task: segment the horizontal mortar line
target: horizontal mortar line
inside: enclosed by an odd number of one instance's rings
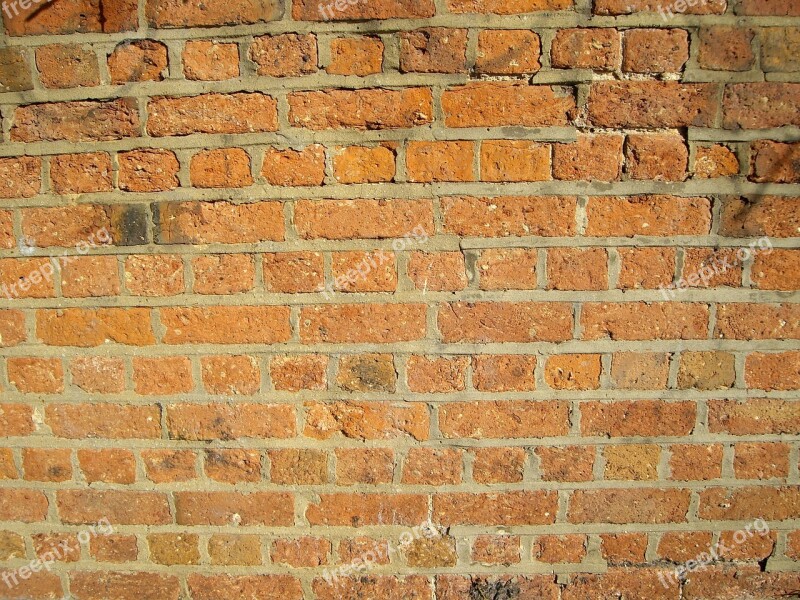
[[[654,236],[610,237],[540,237],[536,236],[522,237],[511,236],[491,238],[463,237],[447,234],[435,234],[423,245],[410,246],[397,254],[419,251],[425,252],[475,250],[490,248],[540,248],[581,247],[614,248],[626,247],[635,248],[653,247],[664,248],[690,247],[707,248],[745,248],[762,238],[752,237],[734,238],[715,235],[658,237]],[[312,239],[298,239],[281,242],[178,244],[166,244],[152,243],[142,245],[112,246],[91,249],[85,256],[126,256],[134,254],[158,254],[179,255],[189,258],[206,254],[250,254],[305,251],[318,252],[334,252],[338,251],[391,249],[394,241],[402,238],[398,237],[384,239],[368,238],[358,238],[342,240]],[[0,250],[0,258],[53,258],[82,255],[75,246],[49,246],[42,248],[28,248],[25,255],[18,250]],[[800,248],[800,237],[787,238],[770,238],[773,248],[793,249]],[[627,290],[625,296],[649,293],[664,298],[658,289],[645,290]],[[688,289],[675,296],[681,298],[700,290]],[[296,298],[299,294],[286,294],[287,298]],[[736,288],[712,288],[723,291]],[[765,290],[744,289],[748,292]],[[480,290],[482,294],[492,292]],[[619,290],[604,290],[614,292]]]
[[[91,489],[85,484],[76,484],[68,481],[48,484],[17,480],[3,480],[0,490],[29,489],[35,484],[36,489],[43,491],[119,491],[130,492],[157,491],[162,493],[193,492],[205,493],[216,492],[254,493],[263,492],[288,492],[300,497],[329,493],[362,494],[380,494],[389,495],[403,493],[434,496],[449,493],[492,493],[553,491],[610,490],[626,490],[683,489],[697,491],[718,487],[734,490],[753,487],[769,489],[785,487],[798,488],[800,484],[775,479],[771,480],[711,480],[703,482],[686,482],[666,480],[605,480],[575,483],[534,481],[519,483],[505,483],[500,490],[497,485],[479,484],[428,486],[400,484],[337,486],[332,484],[309,486],[301,492],[282,484],[263,482],[241,482],[234,485],[199,479],[191,483],[183,483],[178,487],[154,490],[152,482],[147,481],[131,484],[121,484],[93,483]]]
[[[736,435],[725,433],[688,435],[684,436],[579,436],[572,434],[556,437],[528,438],[438,438],[418,440],[409,436],[389,439],[366,439],[332,436],[326,440],[298,435],[291,438],[256,438],[246,437],[230,440],[219,438],[205,441],[162,438],[139,439],[121,438],[88,438],[76,439],[56,437],[49,433],[41,433],[28,436],[9,436],[4,443],[14,448],[55,446],[73,448],[118,447],[121,440],[132,450],[162,449],[166,448],[199,450],[236,448],[262,450],[310,448],[324,450],[334,450],[340,448],[381,448],[389,446],[401,453],[417,447],[437,448],[472,449],[502,447],[529,448],[540,447],[578,446],[584,447],[653,444],[665,448],[676,444],[684,445],[731,444],[754,442],[780,442],[795,443],[800,442],[800,435],[780,434],[758,434]],[[164,488],[173,484],[158,484]],[[320,487],[328,484],[319,484],[312,487]],[[561,482],[571,484],[575,482]]]
[[[307,402],[350,402],[411,403],[437,405],[453,403],[509,401],[536,402],[570,402],[578,406],[605,400],[624,401],[640,401],[655,400],[667,403],[695,402],[704,403],[722,398],[726,400],[753,400],[768,399],[800,401],[800,390],[785,390],[773,391],[756,388],[730,388],[710,390],[684,389],[652,389],[642,390],[620,389],[596,389],[581,391],[562,390],[549,388],[533,391],[480,392],[475,390],[438,394],[396,392],[352,394],[342,391],[304,391],[298,392],[270,391],[253,394],[228,396],[219,394],[207,394],[200,391],[184,392],[177,394],[139,394],[129,391],[112,394],[101,394],[83,391],[77,387],[58,394],[23,393],[5,390],[2,403],[38,405],[44,397],[49,404],[94,404],[117,403],[144,405],[159,403],[166,405],[183,404],[233,403],[250,404],[286,404],[300,406]]]
[[[709,290],[691,290],[676,292],[674,299],[666,299],[660,291],[618,290],[577,291],[539,290],[505,291],[466,290],[457,293],[439,292],[402,291],[394,293],[329,293],[326,299],[323,293],[294,295],[290,294],[255,293],[213,296],[183,294],[165,297],[126,296],[79,298],[8,299],[5,295],[0,302],[0,308],[55,309],[76,308],[90,309],[113,308],[186,308],[216,306],[235,307],[291,307],[362,305],[378,306],[387,304],[524,303],[557,304],[562,303],[602,304],[664,303],[681,304],[704,303],[716,304],[727,303],[778,303],[793,304],[800,303],[800,292],[739,289],[715,289]]]
[[[193,354],[240,354],[263,353],[267,350],[272,353],[314,354],[361,353],[386,353],[388,348],[393,352],[439,355],[534,354],[598,353],[620,351],[643,352],[673,352],[681,350],[708,350],[748,352],[752,351],[779,352],[798,349],[798,340],[728,340],[716,339],[677,340],[570,340],[562,342],[533,342],[527,343],[505,342],[446,344],[436,340],[420,340],[405,342],[366,343],[360,342],[313,342],[302,344],[297,342],[242,344],[209,343],[167,344],[132,346],[109,342],[98,346],[24,345],[3,348],[4,355],[25,356],[32,352],[42,356],[68,356],[71,350],[75,355],[90,354],[95,355],[118,354],[134,356],[165,356]]]
[[[482,13],[447,13],[427,18],[317,21],[276,20],[249,25],[185,28],[155,28],[147,24],[142,28],[134,31],[111,34],[95,33],[58,34],[59,43],[111,43],[135,39],[176,40],[184,39],[233,38],[290,32],[305,33],[392,33],[434,26],[473,29],[503,28],[558,29],[569,27],[626,28],[647,26],[669,28],[677,26],[706,26],[713,20],[714,25],[758,26],[762,27],[800,25],[800,18],[788,16],[750,16],[729,14],[719,15],[695,15],[677,14],[667,22],[656,12],[641,12],[631,15],[608,16],[588,14],[574,11],[543,12],[509,15],[498,15]],[[7,36],[10,44],[16,46],[35,46],[53,43],[53,35],[30,35],[26,36]],[[476,18],[480,18],[480,26],[476,26]]]
[[[178,188],[164,192],[134,193],[121,191],[84,194],[49,194],[29,199],[15,199],[9,207],[65,206],[77,203],[94,203],[106,201],[115,204],[149,204],[153,202],[184,201],[219,201],[223,199],[248,204],[269,200],[313,200],[336,199],[342,200],[361,199],[394,199],[399,196],[411,199],[429,199],[440,196],[488,196],[594,196],[598,197],[623,196],[664,195],[687,197],[706,197],[722,195],[770,195],[796,197],[800,196],[800,184],[755,183],[738,180],[725,180],[691,181],[684,183],[669,183],[634,181],[606,183],[582,181],[548,180],[536,182],[492,182],[394,183],[332,184],[315,187],[286,187],[257,184],[242,188]]]
[[[198,81],[177,77],[161,80],[61,89],[39,89],[0,93],[0,105],[10,106],[37,103],[47,103],[92,100],[102,101],[128,97],[145,98],[192,96],[213,93],[261,92],[277,96],[299,91],[315,91],[335,89],[360,90],[373,88],[394,89],[440,86],[455,87],[478,82],[517,82],[527,86],[548,85],[565,86],[588,85],[612,81],[641,81],[609,79],[607,75],[599,75],[588,69],[548,69],[528,74],[495,76],[471,72],[453,74],[402,72],[397,71],[377,73],[363,77],[346,75],[329,75],[322,69],[312,74],[298,76],[278,77],[262,75],[247,75],[220,81]],[[757,72],[737,75],[737,80],[733,81],[728,74],[697,70],[684,73],[688,78],[675,83],[687,84],[704,83],[728,85],[739,83],[763,83],[763,73]],[[800,79],[800,74],[788,74],[793,79]],[[735,136],[739,130],[731,129]],[[798,128],[787,125],[789,130]]]
[[[702,141],[723,142],[754,141],[763,139],[781,141],[790,141],[795,142],[800,140],[800,127],[792,126],[785,127],[750,130],[739,130],[692,127],[687,128],[687,141]]]

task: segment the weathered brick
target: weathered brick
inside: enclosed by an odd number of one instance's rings
[[[394,468],[394,451],[386,448],[337,448],[335,453],[336,457],[336,484],[341,485],[348,485],[361,484],[374,485],[392,483]]]
[[[201,376],[203,384],[207,392],[213,394],[236,395],[251,395],[256,393],[260,388],[261,379],[260,370],[257,359],[250,356],[231,356],[219,355],[201,357]]]
[[[93,438],[116,439],[156,439],[161,437],[161,408],[154,405],[124,405],[105,403],[107,404],[50,404],[46,407],[45,420],[52,430],[55,436],[72,439]]]
[[[366,494],[327,493],[319,495],[319,501],[309,504],[305,514],[310,525],[321,525],[336,526],[347,525],[354,527],[373,525],[417,525],[425,520],[427,513],[427,497],[419,494]]]
[[[92,87],[100,84],[98,63],[96,54],[88,47],[75,44],[67,45],[53,44],[36,48],[36,64],[42,85],[47,88],[61,88]]]
[[[110,156],[106,153],[99,152],[95,153],[58,155],[50,158],[50,177],[54,190],[60,194],[77,194],[106,191],[111,191],[112,187],[111,173],[112,169]]]
[[[348,438],[364,440],[387,439],[408,435],[417,440],[426,440],[430,435],[430,419],[428,407],[423,404],[392,405],[384,402],[337,402],[332,404],[310,403],[306,404],[306,425],[303,432],[305,436],[317,439],[328,439],[339,433]]]
[[[604,447],[602,452],[605,463],[604,468],[604,478],[610,480],[636,481],[643,480],[658,480],[658,467],[661,451],[659,446],[654,444],[625,444],[623,445],[608,445]]]
[[[448,403],[439,406],[439,426],[443,435],[448,438],[518,438],[549,437],[567,434],[569,427],[569,406],[563,401],[546,401],[536,402],[510,400]]]
[[[678,376],[678,385],[681,389],[694,388],[703,390],[722,389],[733,387],[735,380],[735,362],[733,354],[722,352],[702,351],[683,352],[680,357],[680,362]]]
[[[239,60],[239,51],[236,43],[223,43],[212,40],[188,40],[185,44],[182,56],[183,67],[185,77],[190,80],[217,81],[234,78],[240,75]]]
[[[699,42],[698,63],[703,69],[730,71],[747,71],[753,66],[754,58],[752,43],[755,33],[752,29],[739,27],[719,26],[699,28]]]
[[[624,48],[622,65],[623,71],[635,73],[647,73],[680,72],[689,58],[689,34],[683,29],[631,29],[624,33]]]
[[[759,29],[761,41],[761,66],[764,71],[793,72],[800,70],[800,61],[796,52],[800,46],[800,27],[771,27]]]
[[[608,288],[608,258],[606,250],[601,248],[554,248],[547,251],[547,271],[548,289],[563,290],[602,290]]]
[[[394,253],[381,251],[371,252],[353,251],[355,252],[338,252],[333,254],[331,260],[332,264],[333,292],[391,292],[396,290],[398,278],[397,274],[396,257]]]
[[[274,597],[289,600],[302,600],[303,592],[300,582],[297,578],[290,575],[212,575],[192,574],[187,578],[192,597],[197,600],[214,600],[231,595],[235,597],[247,597],[247,596],[267,598]]]
[[[525,449],[516,447],[498,448],[479,448],[475,450],[472,468],[474,481],[478,483],[517,483],[523,480],[526,457]]]
[[[295,205],[295,225],[300,236],[307,239],[321,238],[326,239],[374,238],[380,239],[403,237],[421,229],[430,233],[434,232],[432,207],[429,201],[421,200],[362,200],[348,200],[298,201]]]
[[[207,525],[218,526],[234,524],[245,526],[255,525],[278,526],[291,526],[294,522],[294,497],[291,493],[277,492],[256,492],[250,493],[228,492],[202,492],[186,491],[184,492],[175,492],[176,523],[180,525]]]
[[[11,132],[11,140],[19,142],[60,141],[74,142],[115,140],[132,137],[138,137],[140,124],[136,103],[133,99],[122,98],[117,100],[101,101],[81,101],[35,104],[18,107],[15,112]]]
[[[726,146],[721,144],[717,144],[712,146],[697,146],[694,167],[694,176],[701,178],[713,178],[733,176],[737,175],[740,169],[739,160],[732,150]]]
[[[261,93],[248,93],[242,92],[224,95],[215,93],[188,97],[164,97],[151,99],[148,103],[148,117],[147,130],[152,137],[179,136],[201,133],[228,134],[277,131],[277,102],[271,96]]]
[[[555,179],[564,180],[586,180],[615,181],[620,179],[623,159],[622,151],[624,138],[619,135],[579,135],[575,143],[553,145],[553,175]]]
[[[19,157],[6,157],[0,158],[0,198],[27,198],[35,196],[41,189],[41,175],[42,165],[40,157],[21,156]]]
[[[27,54],[23,48],[7,46],[0,49],[0,92],[4,93],[9,92],[18,92],[33,89],[31,71],[27,61]]]
[[[145,308],[105,308],[95,309],[68,308],[64,309],[39,309],[36,314],[36,335],[46,345],[89,347],[102,345],[108,342],[114,342],[127,345],[143,346],[155,343],[150,316],[150,310]]]
[[[223,483],[235,484],[246,482],[259,482],[261,478],[261,458],[258,450],[244,449],[220,449],[218,450],[206,450],[204,464],[205,473],[208,478]]]
[[[300,317],[300,339],[305,343],[377,343],[410,341],[424,338],[426,332],[425,307],[420,304],[343,304],[302,307]]]
[[[638,400],[607,402],[592,401],[581,405],[581,431],[583,435],[596,436],[623,437],[641,436],[648,437],[663,435],[668,436],[687,436],[693,431],[695,423],[696,407],[693,401],[666,402],[657,400]]]
[[[783,443],[771,442],[755,442],[753,443],[739,443],[734,445],[734,461],[733,466],[736,479],[757,479],[786,478],[789,473],[789,446]]]
[[[474,143],[466,141],[408,141],[406,153],[406,167],[408,180],[412,182],[422,182],[427,183],[443,181],[471,181],[475,179],[472,166],[474,151]]]
[[[401,481],[405,484],[431,485],[435,486],[448,485],[455,485],[461,483],[462,477],[463,450],[448,448],[422,448],[418,447],[410,449],[404,461]]]
[[[570,123],[572,114],[576,107],[575,99],[570,91],[548,86],[525,85],[507,82],[478,82],[446,90],[442,94],[442,105],[445,115],[445,124],[449,127],[472,127],[517,126],[533,127],[550,126],[565,126]]]
[[[59,449],[25,448],[22,452],[22,470],[24,474],[24,479],[28,481],[59,482],[72,480],[71,449]]]
[[[400,33],[400,72],[449,73],[458,73],[466,71],[467,29],[451,29],[440,27],[434,27]]]
[[[709,401],[708,429],[713,433],[725,432],[735,435],[781,434],[794,434],[800,431],[800,407],[798,403],[780,399],[752,398],[744,401],[730,400],[713,400]]]
[[[268,35],[254,38],[249,51],[249,58],[257,64],[257,75],[277,77],[298,76],[317,72],[317,40],[314,34],[301,35],[290,33],[272,36]]]
[[[600,384],[600,378],[602,370],[601,358],[600,354],[566,354],[547,357],[544,373],[544,377],[547,385],[554,389],[576,390],[597,389]]]
[[[313,567],[328,564],[328,556],[331,551],[331,542],[325,539],[307,536],[300,538],[275,540],[272,544],[271,553],[272,563],[285,564],[295,568],[304,567]]]
[[[268,451],[271,464],[270,480],[275,484],[294,485],[304,485],[323,484],[328,482],[328,458],[325,451],[309,449],[285,449]]]
[[[193,186],[205,188],[232,187],[245,187],[251,185],[253,181],[250,170],[250,156],[241,148],[225,148],[199,152],[192,157],[190,165],[190,175]]]
[[[105,5],[96,0],[79,0],[68,5],[62,4],[47,5],[47,10],[43,10],[35,3],[26,3],[28,7],[18,4],[22,10],[14,18],[6,20],[6,29],[10,35],[38,35],[84,33],[111,33],[134,30],[137,26],[137,4],[129,0],[111,0]]]
[[[136,478],[136,462],[133,452],[123,449],[103,449],[99,450],[79,449],[77,453],[81,471],[87,483],[101,482],[123,484],[132,484]]]
[[[613,387],[620,389],[666,389],[669,370],[670,355],[663,353],[646,353],[620,352],[614,354],[612,358],[611,376]]]
[[[722,470],[723,450],[720,444],[678,444],[670,446],[670,458],[669,463],[671,474],[670,478],[681,481],[704,480],[716,479],[722,476]]]
[[[527,30],[484,30],[479,33],[475,69],[480,73],[507,75],[530,73],[534,73],[540,70],[540,62],[541,44],[539,36],[534,32]]]
[[[800,227],[800,198],[794,197],[764,196],[743,197],[737,196],[726,196],[723,200],[720,227],[720,234],[735,237],[756,237],[760,236],[779,237],[793,237]]]
[[[234,294],[248,292],[254,287],[255,267],[254,259],[251,255],[226,253],[194,257],[191,261],[194,280],[194,292],[200,294]]]
[[[481,180],[492,182],[509,182],[542,181],[551,179],[551,146],[526,140],[486,140],[481,143]]]
[[[800,84],[769,82],[726,84],[723,102],[724,127],[730,129],[761,129],[793,125],[800,126]]]
[[[145,4],[145,11],[148,22],[152,27],[160,28],[165,27],[194,27],[251,24],[279,19],[283,12],[281,3],[274,0],[249,0],[245,2],[233,4],[222,0],[213,0],[206,2],[195,0],[184,2],[176,0],[147,0]]]
[[[520,563],[520,537],[513,535],[482,535],[475,538],[472,545],[471,558],[473,562],[481,563],[483,565],[510,565]]]
[[[407,267],[409,277],[417,289],[436,291],[455,291],[464,289],[468,282],[464,256],[463,252],[412,252]]]
[[[447,0],[447,7],[450,12],[457,13],[484,13],[506,15],[542,11],[553,11],[569,9],[573,4],[572,0],[521,0],[510,4],[501,0]]]
[[[443,340],[448,343],[467,342],[526,342],[543,341],[556,342],[565,341],[572,338],[572,308],[569,304],[555,302],[549,303],[523,302],[518,303],[498,302],[458,302],[439,306],[438,324]]]
[[[289,405],[267,404],[248,404],[240,403],[232,404],[213,403],[209,404],[172,404],[167,407],[167,429],[171,439],[186,440],[232,440],[240,438],[262,439],[267,438],[289,438],[295,436],[295,409]]]
[[[364,130],[406,128],[429,124],[433,119],[432,96],[430,89],[417,87],[398,90],[372,89],[346,90],[337,89],[321,91],[291,92],[288,97],[289,107],[289,122],[294,126],[316,130],[349,128]]]
[[[570,495],[569,523],[678,523],[685,522],[689,506],[690,496],[689,490],[677,488],[663,489],[647,488],[639,489],[630,488],[626,489],[577,490]]]
[[[262,561],[260,542],[259,537],[254,535],[214,534],[209,540],[208,550],[212,564],[228,566],[259,566]]]
[[[384,44],[378,37],[366,36],[360,37],[341,37],[332,40],[330,49],[331,59],[330,63],[326,68],[327,73],[335,75],[348,75],[365,76],[382,72],[383,62]]]
[[[309,145],[301,150],[268,148],[265,153],[262,169],[262,175],[271,185],[287,186],[322,185],[325,175],[325,151],[322,145]]]
[[[88,571],[76,571],[70,574],[70,589],[73,595],[81,600],[106,600],[109,596],[122,600],[179,600],[181,593],[181,587],[177,577],[160,573],[138,572]]]
[[[154,255],[130,255],[126,257],[124,268],[124,278],[126,287],[131,294],[139,296],[172,296],[184,292],[183,260],[179,255],[152,254]]]
[[[135,40],[120,43],[108,57],[108,67],[112,83],[119,84],[128,82],[151,81],[163,81],[168,65],[168,51],[166,45],[160,42],[151,40]]]
[[[536,385],[534,373],[537,361],[536,356],[514,355],[479,355],[472,358],[473,373],[473,385],[477,391],[495,392],[516,391],[531,391],[535,389]]]
[[[535,560],[546,563],[580,563],[583,559],[586,553],[586,546],[587,540],[585,535],[577,534],[559,535],[551,535],[537,536],[534,541],[532,547],[532,553]]]
[[[146,450],[141,453],[147,477],[151,481],[155,483],[161,483],[185,481],[195,478],[196,474],[195,466],[196,460],[195,452],[188,450]]]
[[[715,331],[715,337],[727,339],[800,339],[800,321],[798,317],[800,308],[792,304],[723,303],[717,306],[717,321]]]
[[[800,143],[784,143],[768,141],[758,141],[753,143],[749,179],[761,183],[767,182],[786,183],[793,183],[800,182],[800,169],[797,165],[800,154]]]
[[[411,575],[403,577],[398,577],[387,575],[375,575],[368,577],[341,577],[332,584],[327,582],[322,578],[315,578],[311,587],[319,600],[337,600],[341,598],[380,598],[386,600],[433,600],[429,579],[419,575]]]
[[[635,135],[628,135],[625,149],[626,165],[625,169],[631,179],[662,181],[684,181],[687,177],[687,173],[689,154],[687,145],[682,136],[673,134],[659,135]]]
[[[551,196],[535,197],[514,196],[510,197],[481,198],[473,197],[446,197],[441,200],[444,223],[444,231],[453,235],[488,237],[528,236],[573,236],[576,230],[575,224],[576,198]]]
[[[395,153],[389,148],[382,146],[371,147],[363,146],[351,146],[347,147],[338,147],[334,156],[334,176],[338,182],[346,184],[357,183],[370,183],[389,182],[393,180],[395,175]]]
[[[541,525],[554,523],[557,509],[557,494],[552,491],[512,491],[493,493],[470,493],[464,492],[438,493],[433,496],[433,521],[446,526],[457,525]]]
[[[283,356],[274,356],[270,362],[270,373],[273,386],[277,390],[295,392],[301,390],[326,390],[326,371],[329,357],[323,355],[305,354],[307,355]]]
[[[109,520],[112,524],[131,525],[163,525],[172,521],[166,494],[158,492],[121,490],[103,490],[90,489],[86,490],[57,490],[56,495],[59,515],[64,523],[75,524],[88,524],[95,523],[104,518]]]
[[[734,489],[719,487],[708,488],[700,492],[699,517],[705,520],[736,520],[747,521],[757,518],[765,519],[769,522],[790,519],[796,519],[800,510],[800,487],[796,486],[774,487],[739,487]]]
[[[119,168],[119,185],[121,190],[133,192],[150,192],[171,190],[179,186],[177,174],[180,166],[174,152],[167,150],[143,149],[124,152],[118,154]]]
[[[557,69],[568,69],[572,68],[611,71],[619,66],[621,58],[621,38],[619,32],[615,29],[590,28],[586,29],[559,29],[556,33],[551,45],[551,65]]]

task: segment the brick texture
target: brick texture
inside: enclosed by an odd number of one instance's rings
[[[800,565],[800,144],[800,4],[791,0],[5,0],[0,20],[0,598],[102,600],[214,600],[239,598],[297,600],[724,600],[796,598]],[[49,569],[31,568],[31,559],[73,545]],[[718,542],[726,548],[703,570],[691,566]],[[82,539],[105,518],[115,530]]]

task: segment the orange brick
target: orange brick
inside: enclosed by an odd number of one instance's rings
[[[617,135],[578,135],[577,141],[573,143],[553,144],[553,178],[560,180],[586,180],[615,181],[620,179],[623,159],[623,136]]]
[[[470,303],[458,302],[439,306],[438,324],[444,341],[448,343],[463,342],[503,342],[564,341],[572,338],[572,306],[563,303],[507,302],[482,302]]]
[[[100,84],[98,63],[96,54],[88,47],[75,44],[71,45],[55,45],[40,46],[36,50],[36,64],[42,84],[47,88],[63,88],[92,87]]]
[[[364,252],[358,251],[333,253],[331,260],[332,264],[332,275],[334,280],[333,291],[352,292],[388,292],[395,291],[397,286],[397,270],[395,253],[378,250],[373,252]]]
[[[292,539],[282,539],[276,540],[272,543],[271,552],[272,562],[278,564],[285,564],[295,568],[302,567],[313,567],[328,564],[328,558],[331,551],[331,544],[329,540],[307,536],[302,538]]]
[[[447,448],[422,448],[418,447],[410,449],[404,461],[402,476],[402,483],[409,484],[441,486],[442,485],[455,485],[461,483],[462,477],[462,471],[463,451],[459,449]]]
[[[560,536],[552,535],[538,536],[533,543],[532,550],[534,560],[546,563],[578,563],[582,561],[586,553],[586,549],[587,539],[585,535],[577,534],[571,534]]]
[[[662,353],[643,353],[622,352],[614,354],[612,358],[611,377],[614,387],[621,389],[666,389],[669,372],[670,355]]]
[[[236,43],[222,43],[211,40],[187,40],[182,55],[183,68],[185,77],[191,80],[216,81],[234,78],[240,75],[239,62],[239,51]]]
[[[622,67],[624,71],[635,73],[647,73],[680,72],[689,58],[689,34],[683,29],[632,29],[624,32],[624,47]]]
[[[168,50],[165,44],[151,40],[134,40],[120,43],[108,57],[108,68],[112,83],[119,84],[128,82],[151,81],[163,81],[168,65]]]
[[[250,170],[250,157],[242,148],[224,148],[199,152],[192,157],[190,165],[190,174],[192,185],[203,188],[244,187],[250,186],[253,182]]]
[[[306,425],[303,432],[305,436],[317,439],[328,439],[339,433],[348,438],[364,440],[387,439],[408,435],[417,440],[428,439],[430,432],[430,418],[428,408],[422,404],[407,404],[393,405],[386,402],[337,402],[332,404],[307,403],[305,408],[306,416]]]
[[[161,320],[166,330],[163,340],[164,344],[190,344],[213,343],[233,344],[240,343],[273,343],[290,339],[289,308],[281,306],[206,306],[185,308],[179,307],[161,309]]]
[[[190,480],[196,477],[196,453],[189,450],[165,450],[146,450],[141,453],[148,479],[155,483],[177,482]]]
[[[706,445],[696,444],[678,444],[670,446],[670,464],[671,479],[686,481],[715,479],[721,477],[722,471],[723,450],[721,444],[710,444]]]
[[[445,233],[463,236],[498,237],[517,236],[572,236],[575,232],[576,199],[572,197],[544,196],[546,197],[507,197],[487,198],[465,197],[450,197],[441,199]]]
[[[477,55],[475,67],[478,72],[491,74],[508,75],[528,73],[536,73],[540,68],[540,60],[541,44],[538,34],[528,30],[484,30],[479,33]]]
[[[232,484],[247,482],[257,482],[261,480],[261,458],[258,450],[244,449],[217,449],[213,450],[206,450],[204,464],[206,476],[214,481]]]
[[[116,256],[86,256],[84,257],[75,257],[71,262],[63,264],[61,271],[62,277],[62,296],[67,297],[91,297],[114,296],[119,295],[121,288]]]
[[[486,565],[510,565],[520,563],[520,537],[513,535],[482,535],[476,537],[472,545],[471,558],[473,562],[477,562]]]
[[[391,149],[384,146],[369,147],[365,146],[350,146],[348,147],[337,147],[333,158],[334,176],[339,183],[349,184],[356,183],[376,183],[393,181],[395,174],[395,154]]]
[[[242,293],[252,290],[254,286],[255,264],[253,256],[245,254],[216,254],[214,255],[199,256],[192,259],[192,267],[194,278],[194,292],[200,294],[220,294],[224,295]]]
[[[54,436],[72,439],[90,438],[119,439],[152,439],[161,437],[161,428],[160,424],[161,412],[159,407],[154,405],[130,406],[106,403],[102,404],[51,404],[46,407],[45,421],[52,429]]]
[[[64,372],[62,363],[60,359],[52,359],[21,357],[9,357],[6,362],[9,383],[22,393],[28,393],[51,394],[64,392]]]
[[[259,391],[261,382],[260,368],[256,359],[250,356],[206,356],[201,358],[201,375],[204,388],[208,393],[228,395],[252,395]]]
[[[71,450],[67,448],[59,449],[26,448],[22,449],[22,470],[24,474],[24,479],[29,481],[62,482],[72,479]]]
[[[565,290],[599,290],[608,289],[608,259],[606,250],[599,248],[554,248],[547,251],[547,269],[548,289]]]
[[[262,175],[271,185],[286,186],[303,186],[322,185],[325,175],[325,151],[322,145],[309,145],[301,150],[268,148],[265,152],[262,168]]]
[[[265,286],[268,292],[285,293],[291,293],[314,292],[323,289],[324,279],[324,265],[323,254],[316,252],[286,252],[282,253],[271,253],[263,255],[263,271]]]
[[[436,291],[457,291],[465,288],[468,282],[465,263],[464,254],[460,252],[412,252],[408,264],[408,275],[417,289]]]
[[[540,463],[543,481],[590,481],[593,477],[593,467],[595,459],[594,447],[585,446],[567,446],[565,447],[538,447],[535,451]]]
[[[275,389],[281,391],[320,390],[326,389],[326,372],[328,361],[328,356],[308,354],[310,355],[276,356],[271,359],[270,366],[270,372],[272,383]]]
[[[545,367],[544,375],[547,385],[554,389],[579,390],[595,389],[599,388],[602,369],[601,356],[597,354],[567,354],[565,355],[556,355],[548,357]]]
[[[119,393],[125,389],[125,367],[122,359],[109,357],[91,356],[83,356],[73,359],[70,363],[70,369],[72,377],[72,383],[88,393]]]
[[[754,443],[739,443],[734,445],[734,471],[737,479],[759,479],[784,478],[788,476],[789,470],[789,448],[787,444],[775,442],[758,442]]]
[[[557,436],[566,434],[568,427],[568,405],[561,401],[545,401],[533,403],[525,401],[505,400],[478,402],[446,403],[439,406],[439,426],[443,435],[448,438],[516,438]]]
[[[283,77],[310,74],[317,71],[317,40],[314,34],[301,35],[292,33],[272,36],[267,35],[254,38],[249,51],[249,58],[257,64],[257,74],[261,76]]]
[[[359,484],[378,485],[392,482],[394,467],[394,451],[386,448],[337,448],[335,452],[336,458],[336,481],[338,485],[350,485]]]
[[[526,454],[523,448],[512,447],[500,448],[479,448],[474,451],[473,472],[473,478],[475,482],[484,484],[505,483],[517,483],[522,481],[526,458]]]
[[[342,37],[331,40],[331,61],[326,69],[327,73],[335,75],[350,75],[365,76],[382,72],[384,45],[379,37],[365,36],[359,37]]]
[[[675,276],[676,262],[676,251],[672,248],[618,248],[618,254],[620,261],[618,284],[619,289],[654,289],[661,286],[667,286],[671,284]]]
[[[551,491],[513,491],[511,492],[485,493],[470,493],[464,492],[438,493],[433,496],[433,521],[446,526],[467,524],[478,525],[492,524],[497,525],[537,525],[552,524],[555,520],[555,514],[557,507],[557,495]]]
[[[479,355],[472,358],[473,377],[473,385],[477,391],[492,392],[521,391],[535,391],[536,385],[534,373],[537,361],[536,356],[514,355]]]
[[[144,149],[118,153],[119,169],[119,188],[125,191],[136,192],[151,192],[176,189],[179,185],[177,174],[180,166],[174,153],[168,150]]]
[[[474,181],[473,166],[474,143],[467,141],[409,141],[407,145],[406,160],[407,177],[409,181],[428,183],[442,181]]]
[[[620,33],[615,29],[588,28],[590,29],[562,29],[557,31],[552,43],[551,54],[551,62],[553,67],[559,69],[568,69],[573,68],[603,71],[611,71],[620,65],[621,49]]]
[[[134,390],[141,395],[165,395],[187,393],[193,390],[192,369],[190,360],[186,357],[177,356],[173,357],[159,357],[155,358],[133,357],[133,370]]]
[[[106,191],[111,191],[112,187],[111,173],[112,169],[110,156],[102,151],[94,153],[58,155],[50,158],[50,177],[54,190],[60,194],[76,194]]]
[[[123,484],[133,484],[136,478],[136,462],[133,452],[123,449],[105,449],[99,450],[79,449],[77,453],[81,471],[87,483],[101,482]]]
[[[412,72],[435,73],[458,73],[466,71],[467,29],[452,29],[440,27],[431,27],[422,29],[400,33],[400,70],[405,73]]]
[[[241,438],[289,438],[294,436],[296,427],[294,406],[271,404],[248,404],[240,403],[232,404],[212,403],[210,404],[172,404],[167,407],[167,429],[171,439],[196,440],[223,440]]]
[[[421,393],[445,393],[459,391],[463,391],[465,387],[466,370],[468,363],[467,357],[431,357],[415,355],[409,357],[406,367],[408,380],[408,386],[411,391]]]

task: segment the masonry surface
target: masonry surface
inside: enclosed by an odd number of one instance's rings
[[[0,62],[0,599],[153,600],[305,599],[446,600],[769,600],[800,597],[800,1],[506,0],[187,0],[4,1]]]

